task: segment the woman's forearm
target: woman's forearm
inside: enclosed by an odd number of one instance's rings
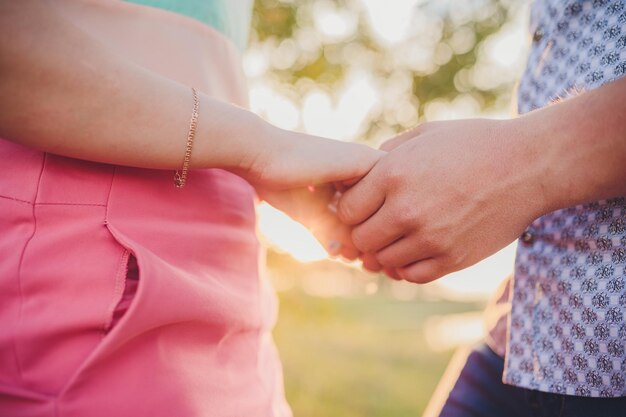
[[[179,168],[182,162],[193,102],[190,88],[134,64],[118,56],[104,45],[83,32],[56,12],[54,7],[43,1],[2,1],[0,5],[0,126],[0,137],[48,152],[87,160],[140,167],[172,169]],[[242,168],[253,162],[260,147],[267,147],[266,138],[276,136],[273,140],[278,140],[280,130],[272,127],[248,111],[201,95],[199,123],[193,150],[192,167]]]
[[[514,128],[523,140],[527,140],[533,151],[526,154],[528,158],[534,156],[534,160],[529,160],[527,166],[536,171],[536,182],[542,186],[545,212],[588,202],[626,195],[626,107],[624,103],[626,99],[626,77],[594,90],[528,114],[512,121]]]

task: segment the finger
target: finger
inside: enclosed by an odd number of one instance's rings
[[[375,169],[373,170],[359,182],[351,188],[344,192],[338,203],[337,212],[340,220],[349,225],[353,225],[361,223],[371,216],[383,205],[385,197],[384,189],[377,185]]]
[[[353,261],[357,259],[358,259],[361,254],[359,250],[354,247],[350,245],[345,245],[347,246],[343,246],[341,253],[342,257],[349,261]]]
[[[371,272],[379,272],[383,271],[388,277],[394,280],[403,280],[399,276],[394,268],[385,268],[377,262],[376,258],[373,254],[369,253],[370,254],[362,254],[361,259],[363,263],[363,268]]]
[[[394,280],[399,281],[403,280],[402,279],[398,274],[397,269],[393,268],[383,268],[383,270],[387,276]]]
[[[310,194],[315,196],[318,201],[326,202],[327,201],[332,201],[336,193],[334,186],[330,184],[326,184],[322,185],[313,186],[315,185],[310,185],[306,187],[306,191]],[[303,188],[298,190],[305,190]]]
[[[351,234],[353,228],[339,221],[338,217],[331,209],[327,209],[318,219],[316,228],[312,231],[316,237],[325,247],[330,256],[341,256],[346,259],[352,261],[357,260],[361,253],[353,244]]]
[[[407,266],[420,260],[430,258],[434,253],[431,248],[422,244],[413,236],[407,236],[379,250],[375,255],[378,262],[385,267],[398,268]]]
[[[392,212],[384,207],[378,210],[375,214],[363,223],[353,228],[351,236],[354,246],[363,252],[374,253],[402,238],[404,230],[399,222],[394,221]]]
[[[306,187],[288,189],[277,191],[269,188],[261,187],[257,187],[257,194],[260,199],[268,203],[281,211],[286,211],[291,218],[308,226],[313,227],[318,216],[327,209],[328,202],[332,202],[336,191],[331,185],[322,185],[324,186]],[[306,201],[306,204],[301,203]]]
[[[347,189],[350,187],[343,182],[334,182],[333,185],[337,193],[340,195]]]
[[[342,246],[341,242],[335,239],[331,239],[329,243],[324,246],[326,250],[330,256],[338,256],[341,252]]]
[[[349,254],[355,251],[359,251],[354,246],[351,239],[351,228],[348,226],[340,222],[334,214],[329,211],[323,218],[319,218],[315,228],[310,230],[331,256],[335,256]]]
[[[335,192],[330,199],[328,204],[327,205],[327,209],[331,212],[336,215],[337,213],[338,205],[342,194],[341,191],[335,191]]]
[[[442,267],[441,263],[438,258],[427,258],[429,259],[422,260],[408,266],[402,268],[398,268],[397,271],[398,275],[404,280],[422,284],[430,282],[443,276],[446,272]]]
[[[373,253],[365,253],[361,255],[362,265],[363,263],[363,268],[371,272],[378,272],[382,270],[382,266],[378,263]]]
[[[341,182],[342,189],[338,191],[342,191],[349,188],[358,182],[362,177],[354,177],[356,178],[347,179]]]

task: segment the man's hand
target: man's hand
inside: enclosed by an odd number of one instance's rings
[[[626,114],[623,99],[626,92],[626,76],[599,88],[508,121],[474,120],[429,123],[403,134],[383,145],[383,150],[389,151],[362,181],[346,192],[339,205],[339,218],[355,227],[352,236],[355,246],[363,252],[364,266],[369,269],[384,269],[388,274],[415,282],[427,282],[475,263],[510,243],[536,218],[548,212],[589,202],[626,195]]]
[[[542,170],[532,147],[517,138],[510,121],[478,120],[427,123],[384,144],[382,149],[389,151],[360,182],[344,193],[339,203],[339,218],[349,225],[356,225],[352,233],[353,244],[363,253],[371,269],[383,267],[388,272],[410,281],[422,283],[429,282],[446,274],[469,266],[494,253],[516,239],[529,223],[544,212],[543,191],[536,177]]]

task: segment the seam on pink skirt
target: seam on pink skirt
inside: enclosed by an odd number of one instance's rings
[[[16,322],[16,326],[20,326],[23,312],[23,292],[21,278],[23,261],[27,249],[30,243],[36,234],[37,228],[36,206],[32,203],[32,209],[33,229],[32,233],[23,246],[18,265],[17,275],[18,285],[18,316]],[[20,361],[17,336],[13,338],[13,349],[15,357],[19,380],[23,383],[22,366]],[[37,182],[37,187],[35,192],[34,201],[36,201],[41,185],[41,181],[46,163],[47,158],[47,154],[44,154],[41,165],[40,171]]]
[[[129,249],[124,249],[120,258],[115,278],[115,282],[113,294],[113,299],[106,311],[104,321],[102,339],[107,334],[114,319],[114,312],[122,297],[128,269],[128,264],[130,253]]]
[[[9,196],[1,195],[0,194],[0,198],[11,200],[22,203],[33,205],[34,203],[31,201],[24,200]]]

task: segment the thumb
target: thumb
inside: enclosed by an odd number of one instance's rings
[[[329,183],[336,184],[340,183],[353,184],[368,173],[384,153],[378,150],[360,144],[332,141],[334,144],[316,154],[315,168],[312,173],[309,184],[316,185]]]

